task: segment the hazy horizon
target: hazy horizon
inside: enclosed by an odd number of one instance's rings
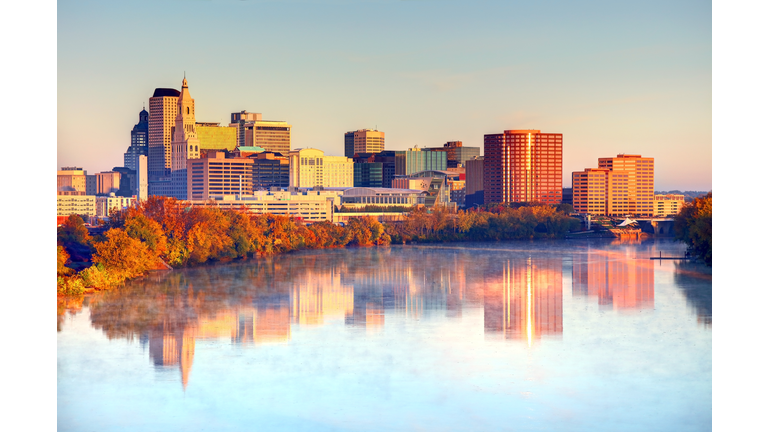
[[[563,134],[563,187],[570,187],[570,172],[597,166],[597,158],[624,153],[655,157],[655,190],[712,190],[712,11],[710,2],[619,4],[603,2],[513,4],[492,1],[473,3],[450,1],[296,1],[284,3],[257,1],[177,1],[120,3],[80,2],[58,1],[57,166],[83,166],[90,174],[121,165],[140,111],[157,87],[179,88],[185,72],[196,107],[196,121],[228,124],[230,113],[243,110],[262,113],[264,119],[288,121],[292,126],[292,148],[315,147],[333,155],[343,155],[343,133],[362,128],[376,128],[386,133],[386,148],[433,147],[457,140],[468,146],[483,147],[483,135],[510,129],[532,129]]]

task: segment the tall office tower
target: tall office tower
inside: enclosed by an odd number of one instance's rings
[[[484,161],[484,157],[480,156],[475,156],[475,157],[465,162],[466,171],[465,172],[466,185],[465,198],[465,207],[469,208],[478,205],[482,205],[484,202],[483,165]]]
[[[229,126],[237,128],[237,145],[247,147],[260,147],[272,152],[279,152],[286,155],[291,149],[291,125],[284,121],[277,121],[263,120],[261,113],[249,113],[245,111],[231,114],[231,122]]]
[[[620,155],[615,158],[598,158],[598,169],[590,168],[572,173],[573,205],[575,211],[582,214],[617,216],[622,217],[628,215],[647,217],[653,216],[654,210],[654,158],[644,158],[639,155]]]
[[[428,148],[425,150],[440,151],[445,151],[447,154],[447,168],[456,168],[457,166],[465,164],[466,161],[480,155],[480,147],[464,147],[462,141],[451,141],[444,144],[442,147]]]
[[[562,134],[542,133],[538,130],[507,130],[500,134],[488,134],[484,136],[484,203],[539,202],[546,204],[560,204],[562,197]]]
[[[183,78],[181,94],[178,99],[178,108],[173,131],[173,138],[171,146],[172,162],[171,168],[172,190],[170,195],[178,199],[183,200],[187,200],[187,160],[200,159],[200,144],[197,134],[195,122],[195,102],[189,92],[186,78]]]
[[[152,182],[170,175],[171,165],[171,153],[172,131],[178,110],[178,99],[180,92],[174,89],[164,88],[156,88],[153,95],[149,101],[150,108],[149,115],[149,136],[148,147],[149,181]]]
[[[139,155],[148,155],[149,114],[145,109],[142,109],[139,116],[139,122],[133,128],[131,132],[131,143],[124,155],[124,167],[132,170],[136,170],[136,166]]]
[[[196,122],[196,126],[197,136],[200,142],[200,150],[222,150],[233,151],[237,146],[237,128],[232,126],[221,127],[219,123]]]
[[[290,187],[313,187],[317,186],[328,187],[354,187],[354,175],[353,160],[340,156],[325,156],[323,151],[315,149],[308,148],[295,150],[289,153],[289,164],[290,174],[289,183]]]
[[[439,171],[444,171],[447,167],[447,153],[443,151],[434,151],[427,149],[421,149],[415,146],[414,148],[406,150],[396,156],[396,175],[409,175],[417,172],[430,170]]]
[[[344,136],[345,141],[345,157],[352,158],[357,153],[379,153],[384,150],[385,133],[377,130],[365,129],[347,132]]]

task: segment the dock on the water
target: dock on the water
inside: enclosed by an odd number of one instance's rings
[[[681,257],[662,257],[662,252],[660,251],[658,257],[654,256],[649,257],[652,260],[667,260],[665,259],[674,260],[686,260],[693,259],[693,257],[688,255]]]

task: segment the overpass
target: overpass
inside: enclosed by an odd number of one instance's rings
[[[649,233],[658,236],[674,236],[674,218],[642,218],[640,219],[635,219],[643,232]]]

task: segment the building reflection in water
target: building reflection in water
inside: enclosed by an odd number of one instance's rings
[[[654,272],[652,260],[644,259],[637,259],[629,258],[620,252],[600,250],[589,250],[585,253],[573,255],[572,280],[572,292],[574,296],[597,298],[599,306],[625,311],[644,309],[652,309],[654,305]]]
[[[562,259],[506,261],[502,270],[493,254],[476,254],[462,250],[437,254],[432,251],[414,250],[392,254],[386,249],[362,249],[358,250],[270,258],[253,263],[158,274],[131,283],[123,289],[106,292],[90,307],[93,326],[102,329],[109,338],[138,336],[143,347],[148,345],[150,361],[158,368],[179,368],[183,388],[187,387],[192,374],[196,339],[229,339],[232,344],[241,346],[288,342],[291,338],[292,326],[317,326],[333,322],[370,331],[382,331],[388,318],[421,319],[437,314],[452,318],[461,317],[463,308],[469,306],[485,306],[485,332],[501,332],[506,338],[526,340],[529,344],[543,335],[562,335]]]
[[[529,258],[525,260],[508,260],[504,262],[502,272],[487,275],[485,283],[484,322],[486,333],[501,333],[504,338],[526,341],[529,347],[544,335],[561,336],[563,331],[562,296],[562,259],[541,259],[533,260]]]

